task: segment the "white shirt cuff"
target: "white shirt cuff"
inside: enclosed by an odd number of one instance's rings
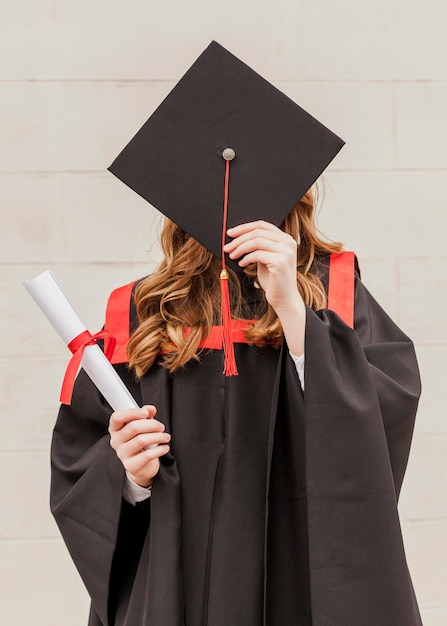
[[[151,496],[152,487],[143,487],[131,480],[126,471],[126,474],[123,486],[123,498],[129,503],[133,505],[137,503],[145,500]]]
[[[291,357],[294,362],[300,383],[303,392],[305,387],[304,382],[304,371],[305,357],[304,352],[301,356],[297,356],[293,354],[289,351],[289,353]]]

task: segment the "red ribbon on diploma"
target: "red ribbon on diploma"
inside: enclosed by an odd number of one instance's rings
[[[80,367],[85,347],[96,344],[98,339],[104,339],[104,351],[106,358],[110,361],[113,354],[116,342],[115,338],[106,330],[101,331],[93,335],[87,330],[81,333],[70,342],[68,346],[73,355],[67,367],[62,385],[60,396],[60,402],[70,405],[72,396],[74,383],[77,373]]]

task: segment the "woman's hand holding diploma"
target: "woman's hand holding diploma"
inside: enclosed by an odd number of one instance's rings
[[[110,416],[109,431],[111,439],[110,443],[126,470],[127,474],[132,481],[143,487],[149,487],[154,477],[159,471],[160,463],[159,458],[169,452],[170,448],[169,443],[171,438],[170,434],[166,433],[164,424],[155,419],[156,409],[153,405],[146,405],[141,408],[116,411]]]

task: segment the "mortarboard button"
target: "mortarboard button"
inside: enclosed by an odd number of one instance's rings
[[[235,151],[231,148],[227,148],[223,151],[222,155],[225,160],[230,161],[234,159],[236,155]]]

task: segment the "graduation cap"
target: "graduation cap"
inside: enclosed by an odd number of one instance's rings
[[[261,219],[279,226],[332,160],[344,144],[342,140],[284,94],[214,40],[204,51],[109,167],[111,172],[218,257],[222,258],[223,272],[227,264],[240,272],[237,263],[225,258],[222,249],[227,228],[243,223]],[[223,274],[223,309],[227,310],[228,282]]]

